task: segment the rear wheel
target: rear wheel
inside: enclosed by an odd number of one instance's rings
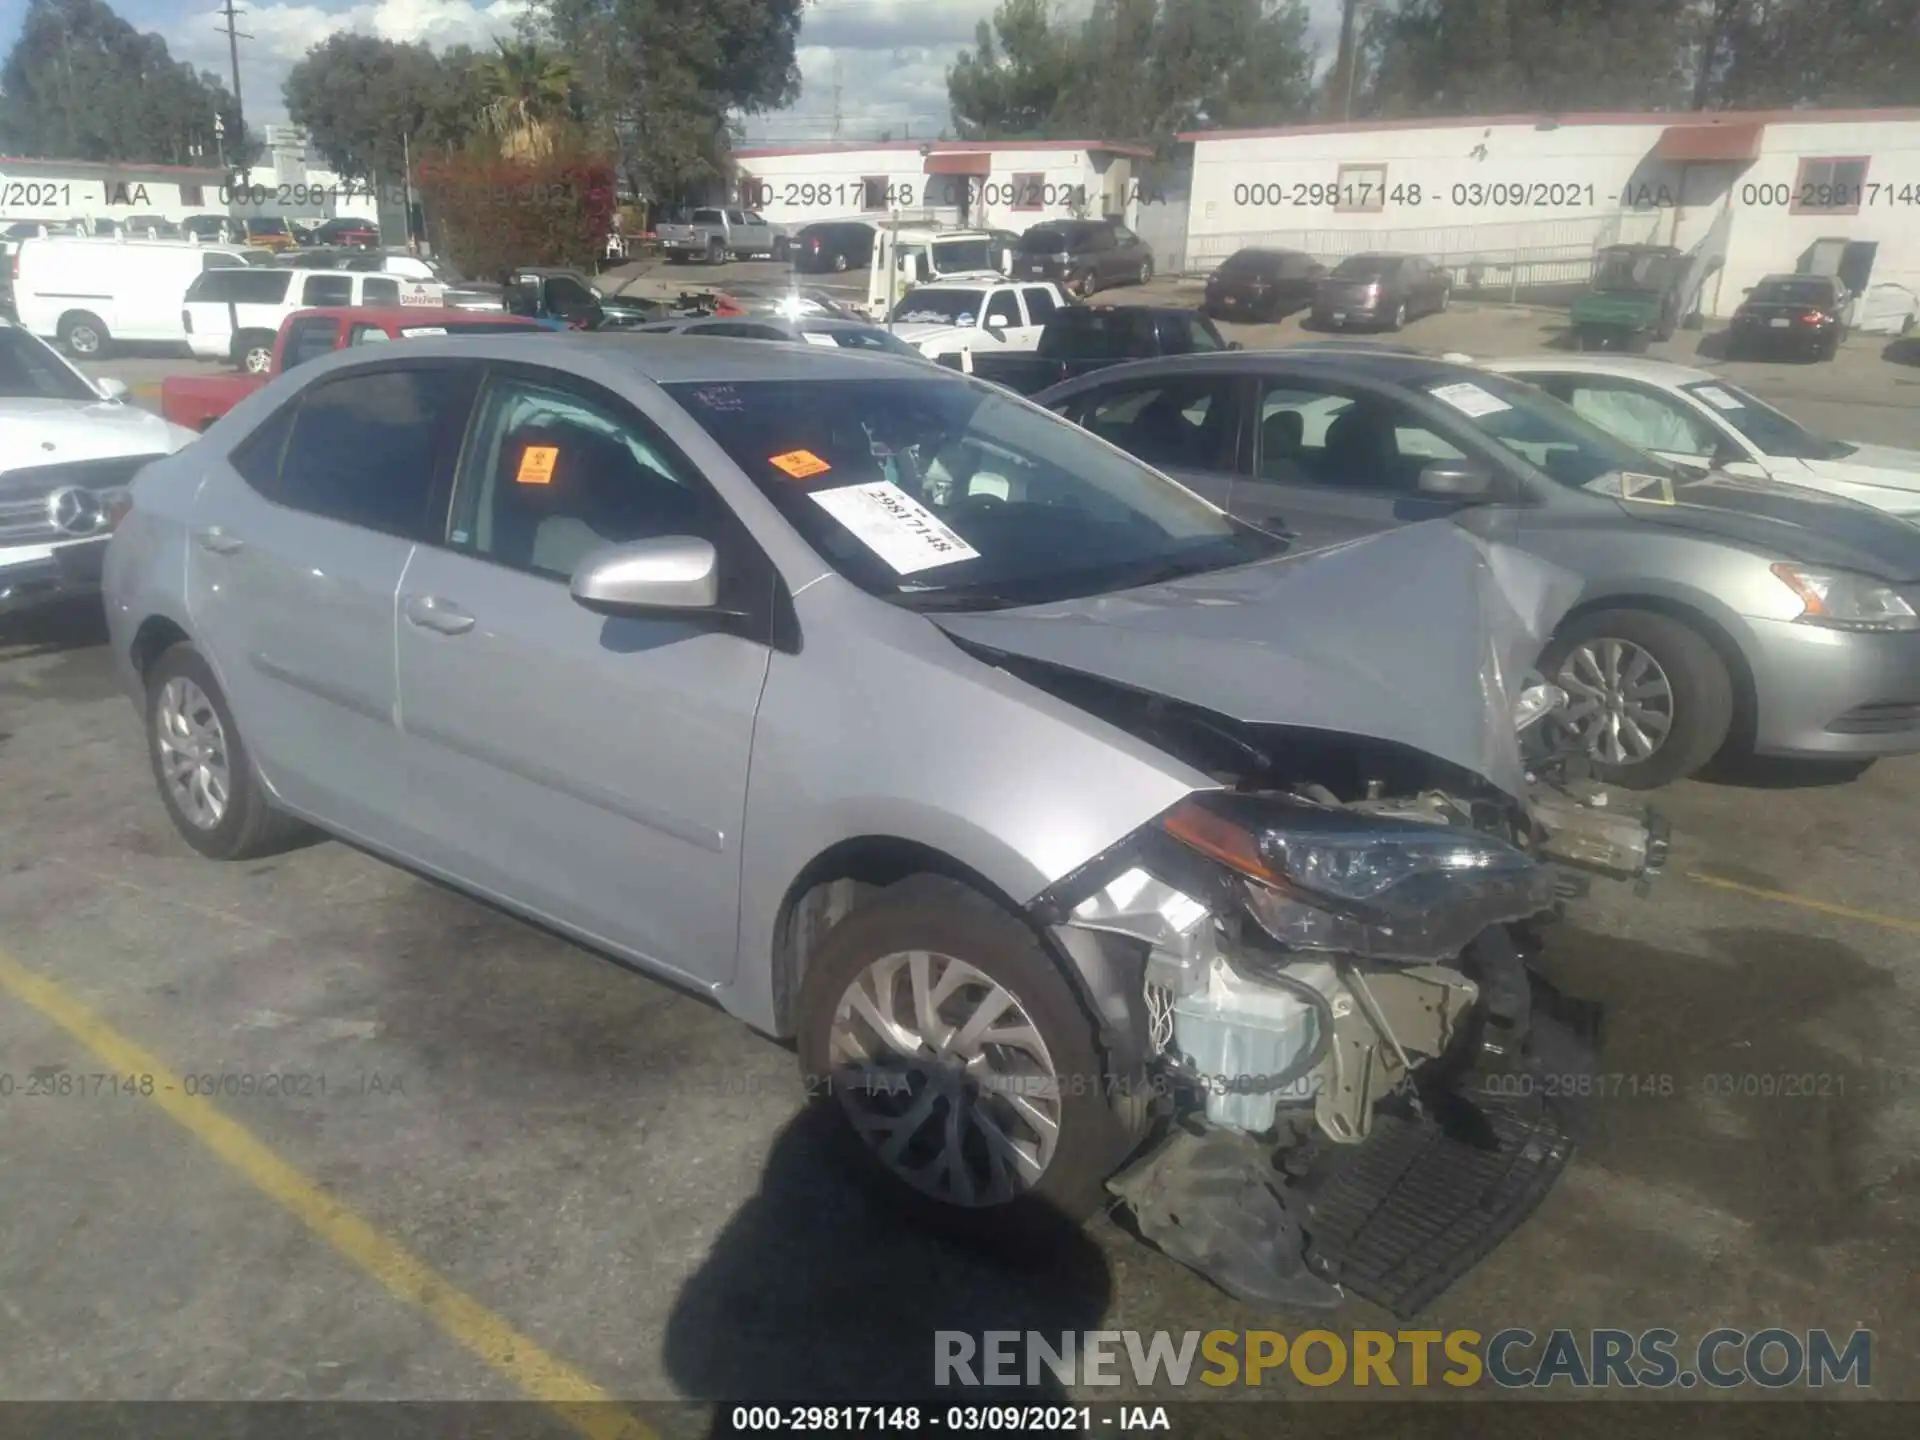
[[[231,353],[232,363],[248,375],[266,375],[271,371],[276,337],[271,331],[244,331],[235,337]]]
[[[1104,1184],[1137,1135],[1111,1104],[1091,1019],[1032,929],[986,897],[953,881],[921,875],[892,887],[831,929],[810,965],[799,998],[797,1051],[811,1091],[831,1097],[844,1121],[843,1144],[895,1202],[942,1227],[1009,1238],[1087,1216],[1101,1203]]]
[[[1153,274],[1153,268],[1151,260],[1144,260],[1141,265],[1138,274],[1136,283],[1143,286],[1151,281]]]
[[[1631,789],[1651,789],[1691,774],[1706,764],[1724,744],[1732,726],[1734,703],[1732,680],[1725,663],[1704,637],[1680,621],[1648,611],[1613,610],[1580,617],[1556,638],[1541,666],[1569,696],[1569,705],[1556,722],[1590,753],[1596,778]]]
[[[71,356],[84,359],[99,359],[105,355],[109,344],[109,336],[106,325],[97,317],[87,312],[76,312],[62,317],[58,327],[58,338]]]
[[[849,267],[849,260],[844,252],[836,252],[833,257],[832,268],[835,273],[845,273]]]
[[[1083,299],[1091,297],[1096,292],[1097,288],[1094,272],[1090,268],[1082,274],[1073,288],[1075,294]]]
[[[1407,307],[1404,301],[1396,305],[1391,317],[1388,328],[1393,331],[1397,332],[1403,329],[1407,318]]]

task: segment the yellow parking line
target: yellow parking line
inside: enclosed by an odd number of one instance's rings
[[[1866,911],[1780,891],[1757,887],[1700,872],[1688,872],[1686,878],[1700,884],[1863,923],[1907,933],[1920,934],[1920,921]]]
[[[68,1033],[108,1071],[117,1075],[152,1075],[155,1103],[208,1149],[399,1298],[422,1309],[439,1328],[532,1398],[542,1402],[588,1440],[657,1440],[655,1433],[582,1374],[546,1351],[338,1201],[203,1097],[188,1095],[180,1079],[155,1056],[104,1023],[52,981],[28,970],[0,951],[0,989],[38,1012]]]

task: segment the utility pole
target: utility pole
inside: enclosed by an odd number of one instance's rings
[[[1361,0],[1343,0],[1341,25],[1337,53],[1335,78],[1342,86],[1339,118],[1343,121],[1350,120],[1356,71],[1355,38],[1357,15]]]
[[[237,31],[237,18],[247,12],[235,8],[234,0],[223,0],[223,14],[224,24],[219,27],[227,36],[229,43],[230,60],[237,129],[236,144],[243,142],[245,131],[238,51],[238,40],[255,38]]]

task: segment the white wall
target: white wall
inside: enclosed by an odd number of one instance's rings
[[[192,214],[224,211],[219,192],[221,176],[209,171],[194,197],[192,178],[165,172],[143,171],[137,167],[64,166],[54,163],[23,165],[0,161],[0,221],[38,220],[47,222],[71,220],[118,219],[154,215],[178,221]]]
[[[1920,120],[1766,123],[1756,162],[1686,166],[1646,158],[1676,114],[1641,123],[1573,123],[1545,130],[1528,123],[1326,132],[1196,141],[1187,267],[1205,271],[1245,244],[1267,243],[1335,255],[1368,248],[1403,249],[1428,254],[1460,271],[1470,259],[1486,263],[1496,287],[1517,270],[1522,285],[1576,280],[1597,244],[1634,240],[1692,246],[1725,206],[1732,211],[1725,271],[1704,297],[1706,314],[1727,316],[1760,274],[1792,269],[1808,243],[1829,236],[1880,242],[1872,279],[1920,286]],[[1857,215],[1797,214],[1777,201],[1793,188],[1802,157],[1870,156],[1867,199]],[[1364,196],[1338,193],[1344,165],[1348,182],[1373,186]],[[1341,203],[1364,198],[1375,206],[1361,211]]]
[[[760,184],[748,199],[769,221],[793,227],[821,220],[848,218],[885,219],[888,212],[864,209],[862,178],[884,177],[898,207],[919,217],[952,224],[959,216],[953,187],[969,178],[925,175],[925,160],[916,146],[773,155],[744,152],[737,161],[741,174]],[[969,211],[968,224],[1019,232],[1032,225],[1075,215],[1074,197],[1084,193],[1086,215],[1103,215],[1109,195],[1123,203],[1130,188],[1131,164],[1127,157],[1083,150],[1025,150],[982,145],[992,156],[990,175],[974,181],[978,198]],[[1037,198],[1038,208],[1019,208],[1017,201]],[[1038,177],[1024,187],[1015,182],[1022,175]]]

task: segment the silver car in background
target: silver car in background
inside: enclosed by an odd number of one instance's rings
[[[211,858],[256,855],[312,824],[699,991],[758,1029],[795,1040],[807,1083],[832,1097],[845,1141],[896,1199],[948,1222],[1017,1233],[1044,1216],[1085,1217],[1114,1184],[1162,1246],[1248,1297],[1324,1303],[1344,1244],[1347,1284],[1415,1308],[1521,1219],[1570,1153],[1557,1120],[1519,1084],[1476,1088],[1513,1200],[1443,1229],[1389,1218],[1364,1178],[1420,1166],[1348,1167],[1310,1245],[1271,1157],[1435,1138],[1424,1196],[1446,1194],[1445,1144],[1395,1108],[1410,1086],[1454,1084],[1465,1061],[1529,1066],[1529,922],[1550,915],[1567,879],[1548,859],[1581,825],[1581,795],[1537,796],[1521,759],[1517,723],[1540,708],[1513,688],[1570,593],[1564,574],[1439,524],[1300,559],[1134,459],[1019,399],[917,360],[693,337],[553,335],[416,342],[315,360],[247,398],[188,451],[143,472],[105,567],[113,653],[145,721],[156,785],[180,834]],[[1614,806],[1567,848],[1587,856],[1624,836],[1625,874],[1658,858]],[[1259,1256],[1219,1241],[1228,1231],[1258,1236]]]

